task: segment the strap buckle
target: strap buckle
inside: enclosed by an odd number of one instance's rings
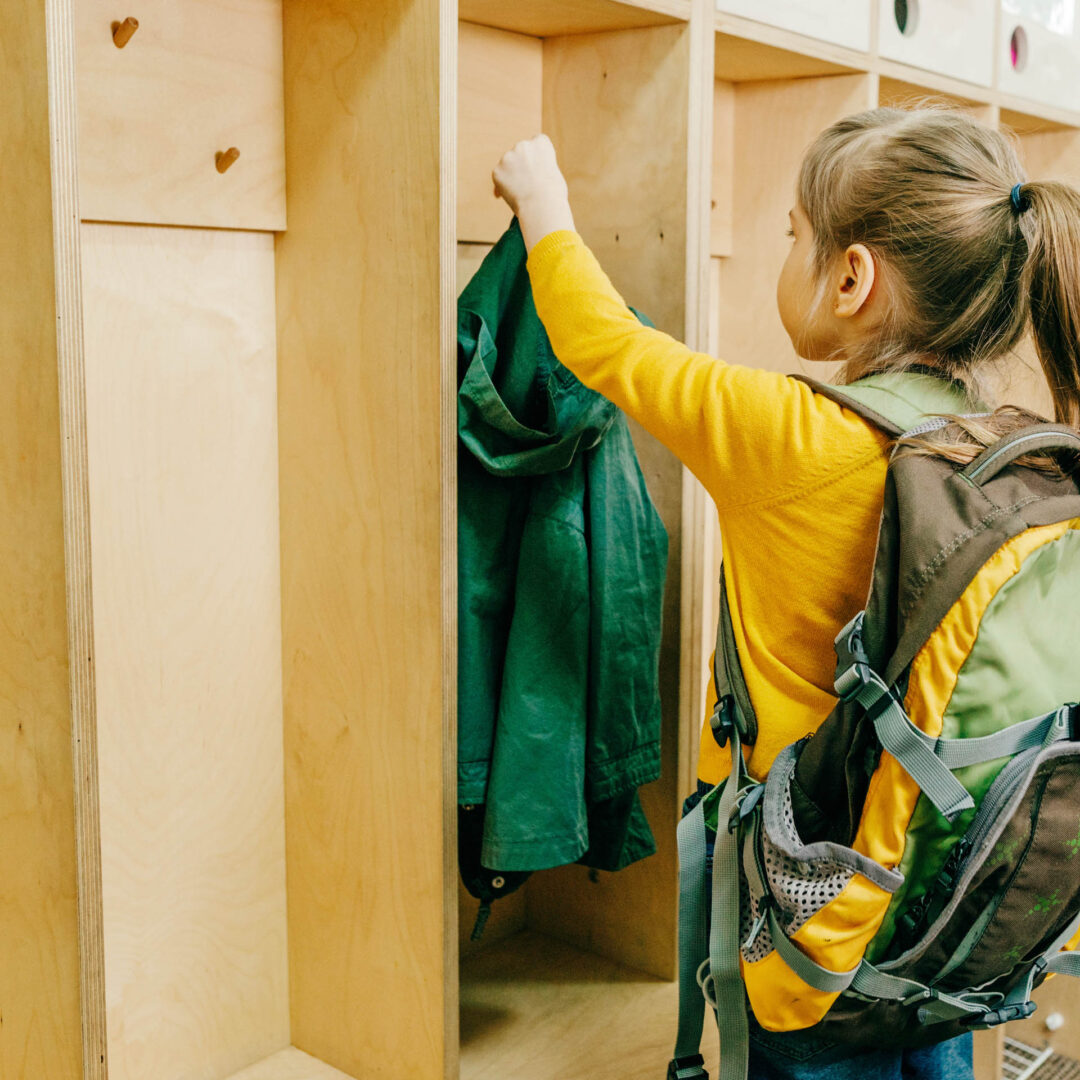
[[[714,737],[719,747],[725,747],[735,731],[739,731],[736,706],[732,695],[724,695],[718,699],[710,720],[710,726]]]
[[[834,684],[838,697],[845,702],[855,699],[864,686],[871,681],[872,670],[863,642],[865,611],[858,613],[841,631],[835,641],[834,645],[837,656],[837,663]]]
[[[1037,1003],[1028,999],[1027,1001],[1003,1005],[999,1008],[977,1016],[971,1022],[990,1027],[1016,1020],[1028,1019],[1037,1009]]]
[[[762,781],[743,788],[737,795],[728,820],[728,832],[734,832],[740,824],[753,814],[761,802],[765,791],[765,785]]]
[[[704,1057],[700,1054],[672,1059],[669,1063],[667,1075],[667,1080],[708,1080],[708,1074],[704,1067]]]

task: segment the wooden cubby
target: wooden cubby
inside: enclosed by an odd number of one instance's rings
[[[10,946],[0,970],[0,1076],[21,1080],[323,1080],[659,1077],[674,1033],[677,887],[674,827],[693,780],[714,626],[718,547],[712,508],[697,483],[641,429],[634,442],[671,541],[661,661],[663,776],[642,793],[660,851],[617,875],[574,866],[540,873],[498,907],[480,944],[467,941],[476,906],[461,897],[456,866],[456,296],[510,219],[491,192],[490,171],[502,150],[542,129],[551,134],[569,182],[578,227],[626,298],[671,334],[736,362],[799,370],[772,303],[799,157],[821,126],[874,104],[932,96],[1014,129],[1033,175],[1080,175],[1080,115],[985,88],[714,9],[707,0],[191,0],[134,0],[121,10],[98,0],[33,0],[0,13],[7,59],[0,73],[0,204],[7,240],[0,246],[3,524],[2,733],[12,767],[0,771],[0,817],[15,841],[0,848],[0,934]],[[110,41],[111,23],[133,15],[141,26],[122,50]],[[221,174],[214,155],[235,144],[241,157]],[[1016,394],[1041,393],[1034,376]]]

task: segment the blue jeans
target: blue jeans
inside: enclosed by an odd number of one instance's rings
[[[972,1059],[972,1036],[968,1034],[926,1048],[914,1050],[862,1051],[828,1042],[808,1032],[776,1033],[765,1031],[750,1018],[749,1080],[973,1080]]]

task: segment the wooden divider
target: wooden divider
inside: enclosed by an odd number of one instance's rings
[[[446,368],[453,362],[445,336],[454,252],[446,248],[445,147],[453,126],[452,99],[440,102],[440,59],[453,75],[453,47],[443,28],[448,5],[437,0],[390,0],[344,5],[328,0],[286,0],[284,7],[286,151],[289,231],[277,240],[277,282],[286,821],[292,1038],[295,1046],[356,1077],[438,1076],[453,1066],[456,936],[448,925],[444,762],[454,751],[444,727],[454,596],[443,575],[453,564],[452,513],[452,446],[448,445]]]
[[[69,666],[61,449],[62,435],[57,333],[58,291],[68,288],[55,274],[47,38],[47,2],[5,4],[0,14],[4,59],[0,72],[0,146],[4,146],[4,165],[0,172],[0,217],[4,232],[0,250],[0,370],[4,391],[0,398],[0,584],[5,606],[0,631],[0,758],[0,936],[4,958],[0,966],[0,1076],[68,1080],[83,1076],[83,1047],[72,699]],[[78,228],[72,217],[60,222],[60,231]]]

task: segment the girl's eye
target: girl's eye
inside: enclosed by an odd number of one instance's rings
[[[793,229],[790,227],[785,230],[785,234],[787,237],[794,238],[795,234]]]

